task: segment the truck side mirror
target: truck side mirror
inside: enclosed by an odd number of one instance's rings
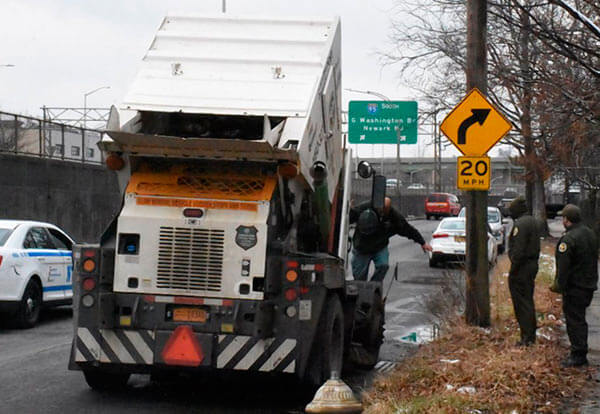
[[[370,164],[366,161],[361,161],[358,165],[357,169],[359,176],[366,179],[367,178],[371,177],[374,173],[374,171]]]
[[[375,210],[379,212],[383,211],[384,207],[386,191],[386,177],[382,175],[375,175],[373,179],[372,194],[372,206]]]

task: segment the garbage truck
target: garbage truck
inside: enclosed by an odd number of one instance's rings
[[[68,368],[81,371],[92,389],[123,388],[131,374],[196,373],[249,371],[295,376],[317,386],[349,362],[368,367],[375,364],[383,336],[384,315],[381,283],[354,281],[348,271],[348,221],[352,176],[356,172],[341,133],[341,79],[340,22],[338,18],[310,19],[188,15],[169,14],[162,21],[136,75],[118,107],[111,108],[105,138],[99,143],[107,168],[115,171],[123,199],[117,215],[95,244],[79,244],[74,247],[74,334]]]

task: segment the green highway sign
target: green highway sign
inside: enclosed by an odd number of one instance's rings
[[[417,101],[350,101],[348,116],[348,134],[349,142],[355,144],[413,144],[417,144],[418,114]]]

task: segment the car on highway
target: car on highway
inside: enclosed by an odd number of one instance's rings
[[[433,233],[430,244],[433,250],[429,254],[429,267],[437,267],[439,264],[453,262],[464,262],[466,253],[466,219],[462,217],[454,217],[450,218],[444,218]],[[491,267],[497,262],[497,244],[488,227],[488,261]]]
[[[498,253],[501,254],[506,250],[507,242],[507,230],[508,220],[503,218],[500,210],[496,207],[492,207],[488,206],[487,211],[487,219],[491,234],[494,236],[498,245]],[[466,209],[464,206],[460,211],[458,216],[461,217],[466,218]]]
[[[402,186],[402,182],[395,178],[387,178],[386,183],[386,193],[389,195],[398,195],[400,187]]]
[[[438,218],[443,216],[447,217],[459,215],[458,214],[461,208],[461,205],[457,196],[449,193],[431,193],[425,200],[425,212],[427,220],[428,220],[432,217]]]
[[[53,224],[33,221],[0,220],[0,313],[14,317],[17,325],[24,328],[33,327],[38,321],[43,307],[70,304],[72,300],[72,246],[74,242],[65,232]]]
[[[406,188],[409,190],[423,190],[427,188],[421,183],[412,183]]]

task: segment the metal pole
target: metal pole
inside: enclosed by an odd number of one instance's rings
[[[467,198],[467,214],[466,221],[467,235],[466,258],[466,306],[465,315],[467,323],[473,325],[490,326],[490,309],[489,286],[487,251],[487,191],[468,191]],[[487,90],[487,75],[486,48],[487,0],[467,0],[467,63],[466,68],[467,92],[476,86],[484,95]]]
[[[83,128],[86,129],[87,111],[87,94],[84,94],[84,98],[83,113]]]
[[[222,0],[222,13],[225,13],[226,11],[226,0]]]

